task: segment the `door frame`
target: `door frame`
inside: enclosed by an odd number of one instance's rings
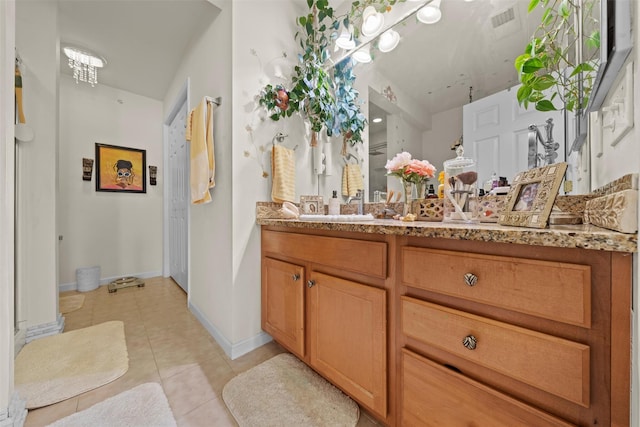
[[[169,166],[169,129],[171,124],[185,102],[187,106],[187,111],[189,111],[190,105],[190,80],[188,77],[178,93],[172,105],[170,110],[163,123],[163,167],[165,172],[165,176],[168,176]],[[165,182],[163,194],[163,277],[167,278],[170,276],[169,223],[170,222],[169,209],[170,199],[169,194],[170,186]],[[190,204],[187,205],[187,262],[188,278],[190,275],[190,253],[189,249],[190,241]],[[187,282],[187,290],[190,288]]]

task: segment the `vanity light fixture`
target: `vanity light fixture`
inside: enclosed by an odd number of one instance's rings
[[[373,36],[381,30],[384,25],[384,17],[381,13],[377,12],[373,6],[368,6],[364,9],[362,17],[363,22],[361,30],[362,34],[367,37]]]
[[[372,57],[370,51],[370,45],[367,44],[367,45],[359,49],[353,53],[352,58],[356,61],[360,63],[369,63],[372,61]]]
[[[353,34],[354,29],[352,25],[349,25],[349,29],[345,28],[335,42],[338,47],[346,50],[350,50],[356,47],[355,40]]]
[[[380,35],[378,42],[378,49],[382,52],[386,53],[392,51],[398,44],[400,40],[399,33],[392,29],[389,29]]]
[[[106,60],[102,57],[96,54],[80,48],[71,46],[65,46],[63,49],[64,54],[68,57],[68,65],[73,71],[73,76],[78,84],[79,81],[90,83],[92,87],[98,83],[97,79],[98,69],[104,67],[106,64]]]
[[[442,13],[440,7],[441,0],[434,0],[424,7],[419,10],[416,15],[418,20],[423,23],[428,24],[434,24],[438,22],[442,17]]]

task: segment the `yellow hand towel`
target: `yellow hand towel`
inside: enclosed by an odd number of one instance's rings
[[[360,167],[358,164],[348,164],[343,168],[342,189],[342,195],[346,197],[352,196],[356,195],[357,190],[364,190],[364,184]]]
[[[190,176],[191,200],[193,204],[203,204],[211,201],[211,196],[208,189],[215,187],[215,163],[213,133],[213,105],[204,98],[195,109],[190,112],[187,122],[186,140],[191,141],[190,152],[190,162],[191,169]]]
[[[286,201],[291,202],[295,202],[295,155],[294,151],[280,145],[274,145],[272,152],[272,190],[271,195],[274,202],[282,203]]]

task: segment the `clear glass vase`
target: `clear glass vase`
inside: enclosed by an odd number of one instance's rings
[[[403,216],[405,216],[409,213],[411,213],[411,207],[413,199],[413,183],[409,181],[403,180],[402,181],[404,196]]]
[[[420,200],[426,198],[427,185],[427,181],[425,180],[415,184],[416,188],[416,199]]]

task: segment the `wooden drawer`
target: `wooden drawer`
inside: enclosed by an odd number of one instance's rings
[[[456,310],[404,296],[401,299],[401,329],[404,334],[425,344],[442,349],[450,353],[537,388],[585,407],[589,407],[590,397],[590,350],[589,346]],[[467,348],[462,342],[470,337],[475,337],[476,345],[474,349]]]
[[[376,242],[363,240],[306,235],[302,234],[280,232],[264,230],[262,234],[262,253],[269,253],[278,254],[327,266],[384,279],[387,275],[387,244],[383,242]]]
[[[404,247],[402,251],[402,280],[405,285],[436,292],[565,323],[589,328],[591,324],[591,269],[588,265],[532,260],[524,258],[507,257],[413,247]],[[475,284],[471,276],[465,281],[465,274],[471,274],[477,278]]]
[[[401,407],[401,419],[399,425],[404,426],[465,427],[470,426],[485,427],[550,427],[569,426],[573,425],[472,380],[407,350],[402,348]]]

